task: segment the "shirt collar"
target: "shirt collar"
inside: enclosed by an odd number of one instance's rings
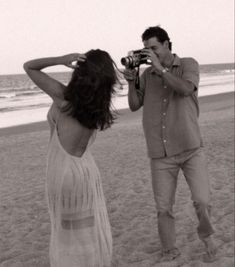
[[[180,66],[180,59],[176,54],[172,54],[174,55],[174,60],[172,66],[172,67],[175,66]]]

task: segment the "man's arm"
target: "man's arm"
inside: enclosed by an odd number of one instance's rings
[[[135,87],[136,71],[136,70],[125,69],[124,73],[124,77],[127,81],[128,83],[128,100],[129,106],[131,110],[131,111],[135,111],[139,109],[142,105],[142,100],[141,100],[139,95]]]
[[[181,95],[188,96],[190,95],[197,89],[194,84],[190,81],[188,81],[176,76],[173,74],[169,72],[164,72],[166,73],[162,73],[163,81],[164,79],[165,84]]]
[[[165,84],[174,90],[178,93],[185,96],[191,95],[195,90],[197,90],[199,82],[199,66],[196,60],[192,59],[193,58],[188,58],[184,64],[183,73],[182,78],[178,77],[173,74],[169,72],[162,72],[161,70],[163,81],[164,79]]]
[[[158,58],[151,49],[146,50],[144,51],[144,55],[148,56],[148,57],[151,61],[153,66],[157,73],[161,75],[166,86],[168,86],[174,90],[178,93],[184,96],[187,96],[192,94],[197,89],[199,81],[199,66],[197,62],[197,61],[192,58],[187,58],[184,63],[183,69],[183,73],[182,77],[180,77],[176,76],[165,69],[161,64]]]

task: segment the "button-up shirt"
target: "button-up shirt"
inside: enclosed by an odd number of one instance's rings
[[[197,94],[198,94],[199,74],[199,67],[197,62],[192,58],[179,58],[176,54],[174,60],[174,61],[169,71],[174,75],[190,82],[194,84],[195,90],[192,94],[186,96],[179,93],[173,88],[169,88],[165,83],[161,75],[157,74],[152,66],[146,69],[140,77],[140,87],[137,91],[138,96],[140,101],[143,106],[143,125],[148,151],[149,158],[154,158],[169,157],[183,152],[192,149],[202,146],[202,141],[198,123],[199,109]]]

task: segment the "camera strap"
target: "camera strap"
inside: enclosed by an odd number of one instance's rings
[[[138,89],[140,88],[140,82],[139,71],[139,67],[138,65],[137,69],[135,81],[135,88]]]

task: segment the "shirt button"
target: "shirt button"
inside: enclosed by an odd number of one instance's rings
[[[162,141],[165,143],[168,141],[164,140]]]
[[[163,102],[166,102],[167,100],[168,99],[164,99]]]
[[[163,124],[162,128],[165,129],[165,126]]]
[[[167,113],[163,113],[164,117],[166,114]]]
[[[165,84],[164,88],[166,89],[167,87]]]

